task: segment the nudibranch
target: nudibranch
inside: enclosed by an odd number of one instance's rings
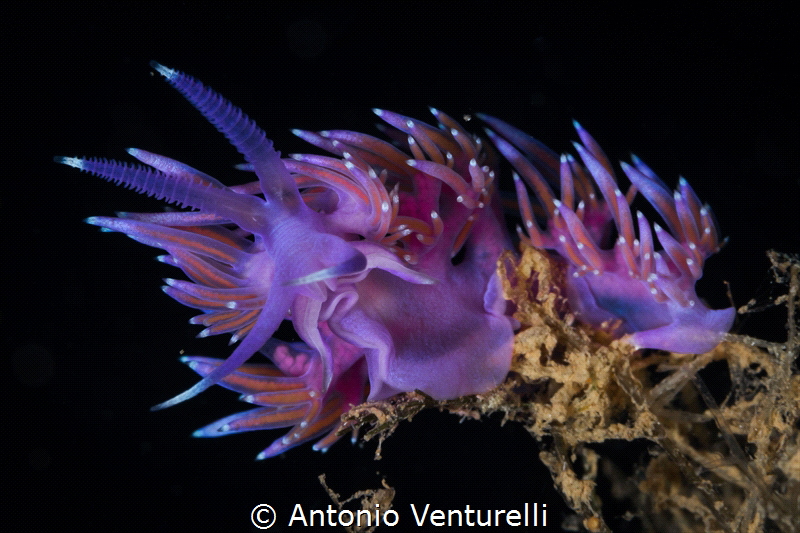
[[[196,436],[211,437],[261,429],[292,428],[257,456],[265,459],[314,438],[314,449],[327,450],[344,427],[340,414],[367,399],[378,400],[417,389],[439,400],[486,392],[503,381],[510,367],[515,323],[497,275],[497,259],[511,246],[498,205],[495,170],[489,149],[446,114],[432,108],[436,126],[387,111],[375,110],[393,143],[353,131],[294,132],[301,138],[332,155],[297,155],[282,159],[262,130],[238,108],[187,74],[153,63],[153,67],[231,141],[247,162],[239,167],[256,173],[257,181],[231,187],[183,163],[136,148],[127,152],[146,166],[94,158],[57,157],[57,161],[191,210],[90,217],[86,222],[167,251],[159,260],[182,270],[190,280],[167,279],[164,291],[175,300],[202,311],[191,323],[205,326],[199,337],[230,333],[237,346],[226,360],[195,356],[181,358],[202,377],[196,385],[153,409],[168,407],[188,399],[216,383],[238,392],[255,408],[223,418],[195,432]],[[564,292],[571,311],[580,321],[639,347],[702,354],[717,345],[732,325],[735,309],[710,310],[694,292],[705,260],[721,247],[711,211],[682,177],[674,193],[639,159],[621,166],[632,185],[622,194],[609,161],[592,137],[575,123],[582,144],[575,144],[581,163],[569,155],[558,156],[537,141],[496,118],[481,116],[496,147],[518,172],[514,177],[525,228],[520,237],[553,254],[566,268]],[[666,229],[630,209],[638,191],[663,219]],[[283,321],[290,321],[301,342],[289,342],[273,337]],[[523,178],[533,190],[547,218],[545,230],[539,226]],[[259,351],[269,362],[248,361]]]
[[[182,359],[203,378],[194,386],[155,408],[173,406],[217,383],[238,392],[256,408],[224,418],[195,432],[197,436],[217,436],[252,430],[291,427],[290,431],[259,454],[259,458],[271,457],[305,441],[319,437],[314,449],[327,449],[337,438],[342,413],[365,399],[378,400],[416,388],[439,400],[485,392],[504,380],[511,362],[514,321],[510,318],[496,271],[500,253],[511,246],[498,207],[494,173],[483,145],[444,113],[432,109],[438,128],[388,111],[375,110],[405,151],[388,142],[352,131],[296,132],[299,136],[334,156],[300,155],[283,160],[260,128],[238,108],[190,76],[155,63],[153,67],[231,141],[259,180],[229,188],[211,176],[177,161],[139,149],[127,151],[147,167],[95,158],[60,157],[55,160],[191,210],[150,214],[119,213],[117,217],[90,217],[86,222],[167,251],[161,260],[182,270],[191,281],[166,279],[165,292],[181,303],[203,311],[191,322],[205,326],[199,336],[230,333],[238,344],[226,361],[191,355]],[[284,320],[290,321],[302,342],[285,342],[272,336]],[[246,362],[258,351],[272,363]]]
[[[573,143],[581,162],[569,155],[559,156],[528,135],[498,119],[480,115],[490,128],[487,133],[498,149],[517,171],[514,177],[526,234],[519,230],[522,239],[527,239],[535,247],[554,250],[567,266],[565,290],[569,307],[579,320],[622,338],[638,348],[660,349],[683,353],[704,353],[714,348],[731,328],[736,309],[711,310],[699,299],[695,291],[695,282],[703,275],[703,262],[720,248],[717,226],[709,205],[703,205],[685,179],[680,177],[677,190],[672,192],[647,165],[634,156],[632,164],[620,163],[631,184],[626,193],[621,192],[611,164],[595,140],[575,121],[575,128],[583,144]],[[639,210],[633,218],[631,206],[638,190],[666,223],[666,229],[655,223],[653,227]],[[541,229],[535,218],[526,187],[520,175],[532,189],[546,214],[546,229]],[[663,251],[655,251],[654,233]],[[553,187],[560,189],[560,199],[553,191]]]

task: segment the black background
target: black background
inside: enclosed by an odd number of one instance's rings
[[[183,161],[231,185],[247,178],[231,168],[239,156],[203,118],[147,66],[151,59],[191,74],[222,93],[257,121],[284,154],[309,150],[288,128],[374,130],[370,107],[381,107],[424,119],[431,104],[456,117],[482,111],[505,119],[561,151],[570,149],[572,118],[581,121],[615,161],[635,152],[671,186],[684,174],[703,200],[711,203],[730,244],[709,262],[698,292],[719,308],[727,304],[723,279],[730,282],[736,305],[769,295],[767,248],[798,252],[796,145],[796,43],[788,17],[769,3],[709,3],[699,10],[649,6],[626,11],[579,3],[534,4],[464,3],[321,4],[297,2],[269,10],[255,4],[173,3],[41,4],[3,16],[6,148],[5,181],[7,311],[2,317],[7,347],[3,377],[7,472],[2,479],[11,505],[3,520],[14,529],[154,531],[252,530],[248,512],[257,503],[270,503],[284,525],[294,503],[317,509],[330,503],[316,477],[327,472],[329,485],[345,496],[359,489],[378,488],[382,477],[399,492],[395,501],[404,529],[412,525],[409,502],[440,508],[520,508],[524,502],[548,503],[550,524],[558,524],[568,512],[538,457],[539,446],[521,427],[491,418],[478,422],[426,411],[384,443],[382,461],[373,461],[374,442],[355,447],[342,441],[323,456],[304,446],[265,462],[253,458],[281,432],[261,432],[218,439],[191,439],[192,430],[244,407],[233,393],[216,388],[178,406],[153,414],[147,409],[194,384],[196,376],[177,360],[181,353],[223,356],[229,352],[225,339],[194,339],[199,328],[186,322],[193,313],[159,292],[160,279],[178,272],[152,259],[161,252],[80,222],[87,216],[160,209],[159,203],[52,162],[53,155],[86,155],[127,159],[124,148],[135,146]],[[644,444],[608,443],[599,448],[629,471],[647,456]],[[780,313],[771,312],[736,327],[777,340],[783,335]],[[638,529],[621,518],[623,510],[608,506],[606,518],[616,531]]]

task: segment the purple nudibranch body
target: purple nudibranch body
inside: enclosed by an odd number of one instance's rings
[[[502,382],[510,367],[515,324],[496,272],[498,257],[512,246],[498,207],[495,170],[486,147],[446,114],[432,108],[437,127],[388,111],[374,110],[392,129],[393,144],[365,134],[342,130],[294,133],[333,156],[297,155],[283,160],[259,127],[232,104],[188,75],[153,62],[154,67],[223,133],[244,157],[258,181],[230,187],[185,164],[135,148],[127,151],[147,167],[93,158],[55,158],[60,162],[193,210],[90,218],[86,221],[167,251],[161,260],[182,270],[191,281],[168,279],[164,291],[179,302],[204,312],[191,321],[206,326],[199,336],[231,333],[238,345],[226,360],[192,356],[181,359],[203,377],[195,386],[155,408],[173,406],[217,383],[239,393],[256,408],[224,418],[197,431],[195,436],[218,436],[252,430],[291,427],[290,431],[259,454],[259,459],[273,456],[316,437],[315,449],[326,450],[343,426],[339,416],[355,404],[418,389],[439,400],[483,393]],[[568,270],[566,295],[576,317],[641,347],[700,353],[713,348],[732,325],[734,309],[709,310],[693,292],[705,259],[720,248],[713,216],[683,179],[674,195],[640,160],[622,167],[632,184],[625,196],[619,191],[609,162],[592,138],[577,125],[583,145],[575,145],[584,165],[569,156],[559,157],[522,132],[492,117],[481,117],[490,126],[489,137],[533,189],[549,217],[543,231],[534,217],[524,184],[515,176],[527,237],[534,246],[552,250]],[[650,224],[639,212],[634,226],[629,204],[638,190],[656,209],[668,227],[653,226],[663,252],[656,251]],[[288,343],[272,337],[283,320],[290,320],[302,342]],[[257,351],[272,362],[247,362]]]
[[[731,328],[736,309],[711,310],[701,301],[695,291],[695,283],[702,276],[704,260],[720,249],[717,226],[710,207],[702,204],[687,181],[680,177],[677,191],[671,192],[649,167],[633,156],[633,165],[620,163],[631,184],[625,194],[620,190],[611,164],[595,140],[575,121],[575,127],[583,144],[573,143],[583,165],[569,155],[558,156],[533,138],[498,119],[479,115],[494,130],[487,130],[489,137],[520,174],[514,176],[528,239],[536,247],[554,250],[567,265],[566,292],[570,308],[580,320],[623,338],[638,348],[659,349],[682,353],[704,353],[714,348]],[[651,223],[637,210],[634,223],[630,205],[638,192],[642,194],[664,220],[667,228]],[[530,185],[548,216],[546,229],[542,230],[533,216],[528,195],[519,175]],[[555,196],[550,183],[560,188],[560,199]],[[662,248],[661,252],[655,250],[653,232]]]

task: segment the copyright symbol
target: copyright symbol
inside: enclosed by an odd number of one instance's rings
[[[260,529],[268,529],[274,525],[276,521],[276,516],[275,511],[269,504],[259,504],[254,507],[251,512],[251,521],[254,526]]]

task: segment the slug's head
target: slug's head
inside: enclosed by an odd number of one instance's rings
[[[309,439],[322,437],[314,447],[324,450],[337,439],[341,414],[365,398],[383,399],[397,393],[419,389],[440,400],[484,392],[502,381],[510,365],[513,330],[495,271],[498,256],[509,244],[494,201],[494,174],[480,143],[445,114],[432,109],[439,127],[386,111],[376,111],[399,146],[366,135],[342,130],[295,133],[334,156],[299,155],[283,160],[259,127],[235,106],[188,75],[154,63],[154,67],[222,132],[247,160],[240,168],[255,172],[256,182],[230,187],[190,166],[137,148],[128,151],[147,167],[93,158],[59,158],[55,160],[193,210],[149,214],[122,213],[117,217],[92,217],[86,221],[167,251],[161,260],[182,270],[190,280],[168,279],[164,291],[178,301],[203,312],[191,321],[206,327],[199,336],[232,333],[237,346],[225,361],[190,355],[182,360],[203,377],[198,384],[155,408],[178,404],[216,383],[239,392],[257,408],[227,417],[198,431],[196,436],[209,437],[260,429],[291,427],[290,432],[263,451],[258,458],[270,457]],[[282,321],[290,321],[301,342],[289,343],[272,337]],[[244,363],[257,352],[267,357],[271,363]]]

